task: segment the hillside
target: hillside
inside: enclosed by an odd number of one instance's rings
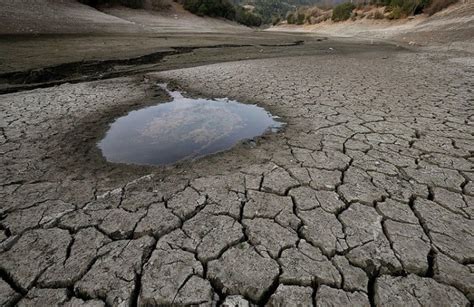
[[[380,39],[387,40],[391,40],[412,45],[435,45],[441,47],[471,51],[474,50],[474,1],[466,2],[453,5],[431,16],[423,14],[412,17],[395,20],[382,19],[382,20],[364,18],[353,21],[349,20],[342,22],[335,22],[328,20],[317,24],[309,25],[292,25],[284,23],[273,27],[267,31],[301,32],[317,33],[323,35],[345,37],[356,37],[374,40]]]
[[[47,33],[51,34],[94,33],[125,33],[184,32],[227,32],[244,31],[248,29],[231,21],[197,16],[190,13],[183,9],[181,5],[171,2],[170,8],[163,11],[154,11],[119,7],[105,8],[98,10],[73,0],[58,1],[54,0],[39,0],[35,1],[21,0],[16,1],[0,0],[1,7],[0,16],[1,23],[0,34],[42,34]]]

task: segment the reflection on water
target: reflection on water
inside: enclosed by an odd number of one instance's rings
[[[176,91],[167,91],[173,99],[170,103],[164,103],[134,111],[116,120],[111,126],[104,139],[99,142],[98,146],[107,160],[111,162],[156,165],[164,165],[187,159],[194,159],[230,148],[241,140],[251,139],[270,131],[276,131],[282,127],[283,123],[276,121],[272,115],[262,108],[255,105],[249,105],[226,99],[196,99],[186,98]]]

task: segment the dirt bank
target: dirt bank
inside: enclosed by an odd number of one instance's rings
[[[453,5],[442,11],[430,17],[423,15],[419,15],[413,18],[390,21],[386,20],[360,19],[362,20],[339,22],[336,23],[328,21],[313,25],[282,25],[270,28],[268,31],[302,32],[314,33],[318,35],[322,35],[340,37],[356,37],[368,40],[391,40],[406,45],[413,45],[432,48],[433,51],[443,51],[454,50],[470,52],[474,49],[474,1],[468,1],[470,2]]]

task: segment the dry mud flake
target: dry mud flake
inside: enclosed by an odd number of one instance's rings
[[[166,237],[159,241],[149,260],[144,267],[141,292],[139,298],[139,303],[141,306],[158,305],[196,305],[198,304],[207,305],[211,304],[213,297],[213,292],[209,281],[202,278],[203,272],[203,265],[198,261],[193,253],[176,248],[169,245]],[[173,241],[173,234],[168,236]]]
[[[460,263],[472,262],[474,259],[474,220],[468,219],[461,215],[448,210],[435,202],[423,199],[415,199],[414,210],[418,213],[429,232],[433,244],[445,254],[448,255]]]
[[[377,278],[375,285],[375,303],[379,306],[465,306],[469,306],[469,301],[460,291],[453,287],[441,284],[430,278],[424,278],[414,275],[410,275],[403,277],[384,276]]]
[[[288,284],[293,284],[305,286],[312,286],[315,282],[339,287],[341,283],[341,276],[339,272],[336,268],[321,251],[308,243],[304,240],[301,240],[297,247],[284,250],[278,261],[280,264],[282,269],[282,273],[280,277],[280,282]]]
[[[352,292],[345,292],[344,290],[331,288],[324,285],[319,287],[316,293],[316,306],[327,307],[352,306],[369,307],[370,303],[367,294],[358,291]]]
[[[340,215],[340,219],[345,227],[346,240],[347,244],[350,249],[346,256],[350,262],[360,267],[366,267],[368,266],[377,271],[386,272],[392,272],[401,271],[402,267],[391,248],[390,243],[383,232],[382,223],[382,218],[373,207],[357,203],[352,205]]]
[[[2,254],[2,260],[0,263],[0,267],[9,274],[15,283],[25,290],[30,288],[35,281],[43,274],[45,270],[56,263],[64,263],[67,253],[67,248],[70,243],[71,238],[68,231],[59,229],[39,229],[26,232],[10,250]]]
[[[21,297],[21,294],[16,292],[7,282],[2,279],[0,279],[0,305],[3,306],[7,306],[12,304]]]
[[[112,241],[93,227],[90,228],[82,229],[74,235],[74,241],[70,250],[70,256],[63,262],[57,262],[50,266],[38,280],[38,284],[43,287],[66,287],[71,286],[85,274],[95,259],[101,255],[100,251],[101,247]],[[102,250],[101,252],[104,253],[107,251]]]
[[[27,295],[18,302],[17,306],[22,307],[50,306],[60,306],[68,300],[67,289],[44,289],[32,288],[27,294]]]
[[[286,307],[313,306],[313,301],[312,297],[313,293],[313,289],[310,287],[295,286],[279,285],[276,291],[270,298],[266,306],[271,307]]]
[[[142,264],[146,255],[150,253],[150,249],[155,242],[153,238],[146,236],[136,240],[125,240],[112,242],[102,248],[99,252],[102,256],[98,259],[84,277],[75,284],[74,291],[84,296],[92,298],[99,298],[107,302],[107,304],[114,306],[129,305],[131,302],[134,290],[137,285],[137,281],[142,272]]]
[[[249,298],[255,302],[260,302],[265,293],[277,279],[279,272],[278,264],[269,256],[264,253],[260,253],[253,247],[245,243],[242,243],[226,251],[219,259],[209,262],[208,267],[208,278],[220,286],[225,294],[239,294]]]

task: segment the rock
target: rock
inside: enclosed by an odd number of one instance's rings
[[[277,263],[268,256],[258,254],[254,248],[246,244],[241,244],[227,250],[219,259],[208,262],[208,278],[223,287],[223,292],[228,295],[239,294],[249,298],[255,302],[259,302],[263,297],[264,294],[277,279],[279,272],[279,267]]]
[[[424,278],[414,275],[409,275],[406,277],[394,277],[386,275],[378,278],[375,283],[375,291],[374,298],[376,306],[465,306],[469,306],[469,302],[463,294],[453,287],[441,284],[430,278]]]
[[[273,307],[285,307],[313,306],[313,301],[312,297],[313,293],[313,289],[310,287],[293,286],[279,285],[276,291],[270,298],[266,306]]]
[[[316,292],[316,306],[327,307],[350,306],[360,306],[369,307],[370,303],[367,294],[358,291],[352,292],[346,292],[343,290],[331,288],[327,286],[323,285]]]
[[[280,282],[287,284],[291,284],[305,286],[312,286],[315,282],[335,286],[340,286],[341,280],[341,276],[339,272],[319,249],[312,246],[302,239],[299,243],[297,248],[292,248],[284,250],[278,261],[281,265],[282,273],[280,277]]]
[[[66,256],[67,248],[70,243],[71,239],[68,231],[59,229],[37,229],[28,231],[16,242],[11,249],[2,254],[2,260],[0,263],[0,267],[8,273],[17,285],[25,289],[29,289],[33,283],[47,268],[56,263],[64,263]]]
[[[150,237],[146,236],[136,240],[124,240],[112,242],[100,249],[99,253],[104,255],[98,259],[87,273],[74,285],[74,291],[86,297],[103,299],[109,305],[130,305],[132,298],[136,280],[141,273],[142,263],[145,257],[154,243],[154,239]]]

